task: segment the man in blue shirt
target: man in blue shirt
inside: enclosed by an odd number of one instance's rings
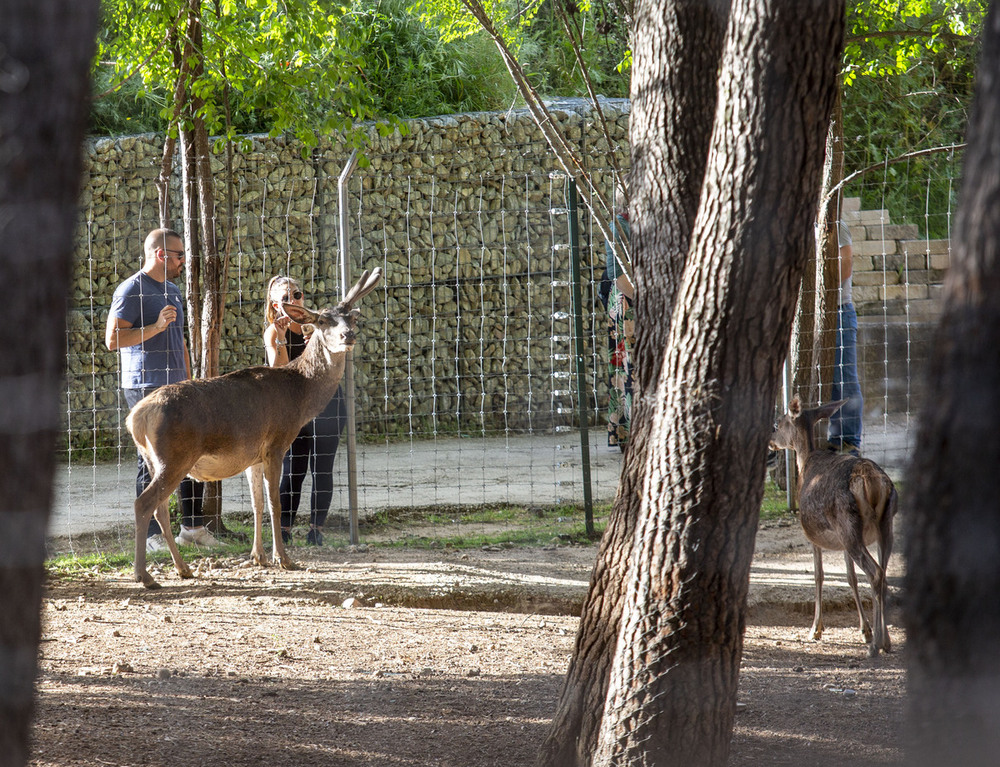
[[[155,229],[147,235],[144,245],[144,261],[142,269],[121,283],[114,292],[106,329],[106,346],[121,353],[121,388],[130,409],[145,396],[160,386],[187,380],[190,376],[190,362],[184,336],[184,303],[180,290],[172,281],[183,273],[185,255],[183,242],[179,234],[171,229]],[[203,484],[187,476],[180,485],[181,530],[176,540],[181,543],[211,547],[220,544],[202,523]],[[146,550],[155,551],[166,547],[155,517],[150,523]],[[152,481],[149,469],[139,455],[136,488],[137,497]]]

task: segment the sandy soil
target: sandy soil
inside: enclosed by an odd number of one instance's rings
[[[303,570],[287,572],[250,566],[244,557],[195,560],[196,579],[183,581],[162,564],[154,573],[165,588],[145,593],[124,573],[87,573],[51,580],[45,600],[33,765],[399,765],[471,767],[530,765],[547,727],[573,646],[578,614],[596,549],[581,545],[479,550],[293,549]],[[805,638],[811,621],[811,556],[795,524],[766,525],[759,533],[731,765],[901,765],[905,641],[894,609],[890,615],[894,654],[869,660],[836,565],[841,557],[828,554],[828,630],[820,643]],[[891,581],[896,593],[900,575],[896,564]]]

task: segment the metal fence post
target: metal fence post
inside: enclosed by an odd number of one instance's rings
[[[594,536],[593,504],[591,482],[591,469],[588,418],[588,407],[589,399],[586,395],[586,372],[584,342],[580,257],[577,189],[575,180],[570,176],[568,193],[569,197],[569,234],[571,250],[572,294],[574,321],[574,352],[576,363],[576,376],[581,445],[585,519],[586,529],[588,536]]]
[[[349,539],[351,545],[357,545],[359,541],[357,462],[356,457],[356,426],[354,385],[352,351],[348,351],[345,357],[345,367],[342,382],[344,389],[345,405],[347,413],[347,452]],[[341,298],[345,298],[351,286],[349,247],[349,216],[347,190],[347,184],[357,164],[357,150],[353,150],[338,179],[339,235],[339,246],[341,281]]]

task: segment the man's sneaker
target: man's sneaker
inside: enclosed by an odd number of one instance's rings
[[[155,535],[148,536],[146,540],[146,548],[147,552],[153,552],[165,550],[168,548],[166,544],[165,540],[161,534],[153,534]]]
[[[290,530],[286,528],[281,528],[281,539],[284,544],[291,544],[292,538]]]
[[[307,545],[323,546],[323,536],[321,531],[317,528],[311,528],[307,534]]]
[[[182,527],[177,539],[179,543],[204,547],[211,548],[221,545],[206,527],[202,526],[195,528],[188,528]]]

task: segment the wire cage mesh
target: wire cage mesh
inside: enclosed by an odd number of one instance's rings
[[[604,410],[607,398],[606,317],[596,296],[606,245],[585,204],[579,208],[584,376],[578,375],[573,314],[568,182],[526,114],[452,116],[413,124],[410,135],[374,138],[364,166],[347,181],[350,270],[356,278],[364,268],[383,267],[384,283],[362,301],[358,343],[353,354],[357,429],[358,501],[365,520],[421,511],[422,528],[396,531],[395,536],[442,535],[486,506],[528,508],[527,519],[576,515],[584,496],[584,452],[594,468],[587,480],[598,503],[608,504],[616,492],[622,454],[607,447]],[[78,236],[78,255],[67,339],[68,372],[64,403],[66,440],[50,534],[71,550],[92,545],[130,550],[135,452],[123,423],[127,410],[119,388],[118,357],[102,344],[113,288],[141,266],[142,238],[160,223],[155,185],[163,145],[152,135],[93,142],[89,147]],[[854,240],[854,301],[859,315],[859,366],[864,396],[865,453],[898,472],[906,462],[921,397],[919,384],[950,255],[950,224],[961,152],[952,150],[919,163],[894,163],[859,175],[843,189],[842,215]],[[309,306],[336,304],[342,294],[338,181],[350,149],[332,142],[304,155],[290,140],[256,137],[234,156],[229,189],[222,155],[217,159],[220,241],[229,252],[220,360],[221,373],[265,362],[262,334],[266,284],[274,274],[289,274],[301,283]],[[565,129],[579,144],[599,185],[609,192],[628,161],[628,107],[605,104],[615,143],[608,147],[587,109],[556,111]],[[346,537],[347,490],[342,445],[335,463],[335,491],[329,525],[336,541]],[[224,514],[247,514],[251,508],[244,481],[238,477],[223,482]],[[847,173],[873,165],[862,146],[845,146]],[[498,523],[515,537],[525,516]],[[309,479],[298,514],[308,519]],[[497,514],[479,528],[497,527]],[[172,207],[180,210],[175,183]]]

